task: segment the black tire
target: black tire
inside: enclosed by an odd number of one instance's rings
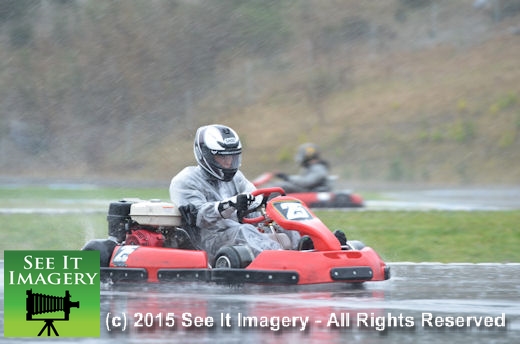
[[[100,251],[100,267],[108,267],[110,262],[113,251],[117,244],[113,241],[108,239],[95,239],[86,243],[81,250],[86,251]]]
[[[346,194],[336,194],[335,198],[334,199],[334,205],[337,207],[349,207],[351,204],[352,203],[350,195]]]
[[[249,247],[242,245],[237,246],[225,246],[220,249],[217,253],[214,266],[216,269],[223,268],[244,268],[248,266],[252,261],[254,257]]]
[[[360,250],[364,248],[365,246],[366,245],[362,242],[358,240],[348,240],[347,243],[353,250]]]

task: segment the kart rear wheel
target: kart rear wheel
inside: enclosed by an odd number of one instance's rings
[[[334,200],[334,203],[336,207],[348,207],[352,204],[350,195],[346,194],[337,194]]]
[[[225,246],[220,249],[217,253],[214,266],[216,269],[223,268],[245,268],[251,263],[254,258],[254,256],[249,247],[242,245],[238,245],[236,246]]]
[[[100,267],[108,267],[113,251],[117,244],[113,241],[109,239],[94,239],[87,242],[81,250],[86,251],[100,251]]]

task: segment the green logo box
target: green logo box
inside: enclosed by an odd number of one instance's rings
[[[99,251],[60,251],[14,250],[4,252],[4,337],[45,337],[49,336],[70,337],[100,337],[100,274]]]

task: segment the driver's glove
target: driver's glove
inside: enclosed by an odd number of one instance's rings
[[[260,206],[263,198],[263,196],[261,195],[256,196],[256,197],[249,194],[248,194],[251,198],[248,199],[248,209],[249,211],[253,211],[254,210]]]
[[[243,212],[247,210],[255,209],[259,204],[259,203],[253,208],[254,203],[258,203],[255,201],[255,197],[248,193],[243,193],[226,199],[218,203],[217,208],[218,211],[223,218],[229,219],[234,215],[236,211]]]
[[[289,181],[290,178],[289,177],[286,173],[276,173],[275,175],[276,177],[285,181]]]

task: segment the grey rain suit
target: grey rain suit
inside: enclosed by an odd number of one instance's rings
[[[302,168],[300,174],[288,176],[288,180],[279,185],[288,193],[292,193],[314,191],[330,191],[331,189],[330,182],[328,177],[329,171],[327,166],[322,163],[313,163],[306,167]]]
[[[199,166],[190,166],[185,168],[172,179],[169,190],[171,200],[175,205],[180,206],[191,204],[198,210],[196,224],[200,232],[201,239],[200,246],[207,252],[210,263],[212,263],[218,250],[223,246],[228,245],[248,244],[256,257],[262,250],[277,250],[282,248],[278,242],[273,240],[266,234],[260,233],[253,225],[239,223],[235,212],[231,219],[224,219],[218,211],[218,206],[221,201],[241,193],[250,193],[255,190],[254,185],[246,179],[241,171],[237,171],[232,180],[228,182],[219,180],[211,176]],[[287,231],[290,237],[299,236],[297,232]]]

